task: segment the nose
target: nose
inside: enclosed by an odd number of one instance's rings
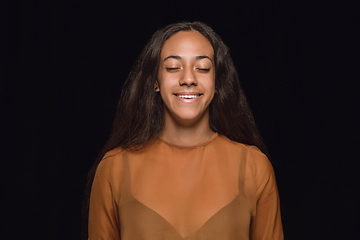
[[[185,67],[183,71],[183,75],[180,80],[179,83],[181,86],[184,85],[189,86],[193,85],[196,86],[197,84],[197,80],[195,76],[194,71],[191,67]]]

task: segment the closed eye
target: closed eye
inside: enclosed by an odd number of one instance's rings
[[[197,70],[201,73],[206,73],[210,71],[210,68],[198,68]]]
[[[175,72],[181,69],[179,68],[167,68],[165,69],[169,72]]]

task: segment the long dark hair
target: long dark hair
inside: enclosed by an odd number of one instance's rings
[[[88,177],[88,183],[86,187],[85,193],[83,213],[83,238],[87,239],[87,228],[88,210],[91,187],[97,167],[106,152],[118,147],[134,150],[139,149],[145,146],[162,130],[164,123],[164,112],[162,100],[159,94],[154,91],[154,86],[156,82],[161,50],[163,45],[168,38],[180,31],[196,31],[200,33],[208,39],[214,49],[215,65],[215,83],[217,91],[210,105],[209,109],[210,117],[209,122],[212,130],[226,136],[231,140],[250,145],[255,145],[264,153],[269,156],[266,148],[258,131],[244,93],[241,87],[236,69],[230,56],[228,48],[217,34],[206,24],[199,22],[179,22],[167,26],[155,32],[143,50],[124,84],[117,107],[117,111],[110,137],[100,153],[98,158],[89,172]]]

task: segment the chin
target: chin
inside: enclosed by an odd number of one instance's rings
[[[190,124],[191,125],[195,124],[197,122],[201,121],[203,115],[205,114],[200,114],[196,113],[192,114],[187,113],[187,114],[176,115],[175,118],[176,119],[178,123],[184,123],[186,125]]]
[[[208,112],[207,110],[190,108],[184,108],[182,109],[172,109],[175,111],[169,111],[169,109],[165,109],[165,118],[169,120],[169,121],[173,121],[180,125],[186,126],[190,126],[195,124],[199,122],[203,122],[204,118],[208,118]]]
[[[202,114],[197,111],[187,111],[189,110],[173,114],[175,115],[177,119],[191,120],[195,120],[199,118],[199,117],[204,114]]]

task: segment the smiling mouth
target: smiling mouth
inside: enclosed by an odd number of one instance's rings
[[[192,99],[200,97],[202,94],[185,94],[187,95],[181,94],[173,94],[176,96],[183,99]]]

